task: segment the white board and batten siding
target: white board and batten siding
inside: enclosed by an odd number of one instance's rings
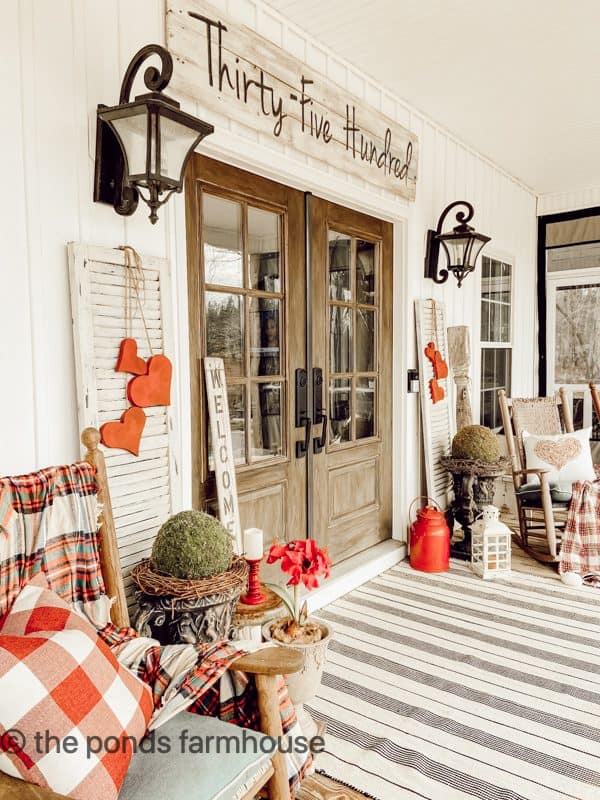
[[[423,441],[427,494],[437,502],[443,509],[447,507],[451,485],[451,476],[440,463],[441,458],[449,454],[453,433],[453,418],[450,391],[451,378],[439,379],[438,383],[444,389],[445,395],[443,399],[433,404],[429,382],[434,376],[433,364],[424,352],[429,342],[433,342],[448,364],[448,351],[445,307],[442,302],[430,298],[415,300],[416,335],[419,372]]]
[[[107,422],[119,420],[121,415],[130,405],[126,395],[127,382],[135,376],[114,372],[121,340],[129,335],[137,340],[139,356],[146,359],[151,355],[139,311],[135,305],[130,330],[125,327],[125,253],[120,250],[70,243],[68,247],[77,389],[79,430],[89,426],[98,427]],[[177,491],[179,466],[176,410],[173,403],[176,396],[174,375],[171,390],[171,406],[144,408],[147,420],[143,433],[138,457],[120,449],[103,448],[106,464],[122,568],[129,606],[134,602],[130,573],[133,567],[148,555],[159,527],[179,504],[173,494]],[[163,353],[175,361],[174,336],[171,309],[168,260],[142,256],[144,287],[142,298],[153,354]]]

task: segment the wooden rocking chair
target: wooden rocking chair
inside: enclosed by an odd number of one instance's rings
[[[591,382],[590,381],[589,386],[591,392],[593,407],[597,418],[600,420],[600,394],[597,387],[595,383]]]
[[[98,499],[102,506],[102,517],[99,529],[101,567],[108,595],[115,599],[110,613],[113,623],[120,627],[130,625],[121,571],[104,457],[98,446],[101,434],[94,428],[87,428],[82,435],[82,441],[86,448],[84,460],[96,467],[99,492]],[[296,672],[302,667],[302,656],[294,651],[277,647],[272,647],[242,656],[235,661],[231,669],[237,671],[243,671],[254,676],[262,731],[275,739],[282,736],[282,725],[279,712],[277,676]],[[252,800],[259,794],[273,800],[290,800],[290,791],[287,774],[287,767],[283,753],[277,751],[272,757],[269,770],[260,776],[241,800]],[[67,800],[63,796],[15,778],[0,771],[0,800]],[[232,755],[226,754],[223,758],[235,758],[235,749]]]
[[[511,460],[519,526],[519,532],[515,538],[520,547],[535,559],[544,563],[557,563],[561,538],[571,497],[570,492],[549,484],[547,471],[527,468],[522,437],[524,431],[537,435],[554,435],[573,431],[573,425],[569,406],[565,391],[561,389],[556,396],[528,399],[520,398],[508,399],[504,390],[498,392],[500,406],[509,455]],[[539,476],[539,484],[527,480],[530,475]]]

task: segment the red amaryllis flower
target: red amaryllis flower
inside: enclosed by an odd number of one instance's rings
[[[295,586],[302,582],[309,591],[319,586],[317,576],[329,577],[331,564],[326,549],[320,549],[314,539],[297,540],[281,545],[276,542],[270,549],[266,563],[273,563],[281,558],[281,570],[290,575],[289,586]]]

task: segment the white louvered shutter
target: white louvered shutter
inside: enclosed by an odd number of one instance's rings
[[[450,453],[453,419],[451,404],[451,377],[437,381],[446,393],[444,399],[433,404],[429,383],[434,376],[433,365],[424,352],[429,342],[433,341],[447,363],[448,353],[445,313],[445,308],[442,302],[427,299],[415,301],[416,324],[423,435],[427,490],[427,494],[438,502],[443,509],[447,507],[451,486],[451,475],[440,465],[440,458]]]
[[[130,405],[126,395],[127,382],[135,376],[114,372],[121,341],[127,336],[125,317],[125,253],[120,250],[70,243],[68,247],[76,369],[79,426],[81,430],[88,426],[99,427],[106,422],[119,420],[121,415]],[[148,555],[159,527],[178,505],[174,498],[179,486],[175,402],[175,370],[171,387],[171,406],[144,408],[147,419],[142,438],[138,458],[121,449],[103,448],[105,457],[122,567],[130,612],[134,602],[130,574],[133,567]],[[144,281],[143,301],[144,313],[154,354],[163,353],[174,361],[175,355],[171,311],[168,262],[163,259],[141,256]],[[151,355],[139,309],[134,304],[130,334],[137,342],[139,356],[146,359]]]

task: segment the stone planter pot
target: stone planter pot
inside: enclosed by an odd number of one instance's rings
[[[179,599],[169,596],[160,596],[150,595],[140,591],[136,593],[139,608],[134,621],[134,627],[140,635],[157,639],[162,644],[194,644],[198,642],[206,643],[231,639],[233,635],[233,618],[243,587],[236,587],[225,591],[192,599]]]
[[[317,622],[325,633],[324,637],[318,642],[306,644],[286,644],[271,637],[271,627],[275,622],[271,620],[262,625],[262,634],[264,640],[274,645],[295,650],[303,655],[303,666],[299,672],[285,676],[291,701],[296,708],[296,712],[304,733],[309,738],[317,733],[315,724],[304,710],[303,705],[313,700],[319,689],[326,658],[327,649],[332,633],[328,624],[317,618],[311,618],[311,622]]]

